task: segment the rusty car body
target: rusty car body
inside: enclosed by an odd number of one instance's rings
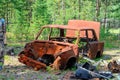
[[[46,69],[46,66],[52,66],[57,69],[65,69],[71,67],[77,62],[80,53],[81,54],[89,57],[92,59],[94,58],[102,55],[104,43],[98,41],[99,39],[99,32],[95,33],[97,32],[95,31],[99,31],[99,23],[97,22],[92,22],[80,20],[70,20],[68,23],[68,25],[47,25],[42,27],[34,41],[31,42],[26,44],[24,50],[19,53],[19,61],[27,65],[32,67],[36,70],[38,70],[42,68]],[[82,25],[78,23],[82,23],[81,22],[85,24],[87,25]],[[92,26],[94,27],[89,27]]]

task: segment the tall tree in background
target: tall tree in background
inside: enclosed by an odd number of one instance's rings
[[[78,11],[79,11],[78,15],[78,19],[80,19],[80,14],[82,6],[82,0],[78,0],[78,9],[79,7]]]
[[[108,4],[108,0],[105,0],[104,3],[105,7],[104,14],[104,27],[108,26],[106,25],[107,21],[106,22],[107,14],[107,10]]]
[[[99,21],[100,9],[101,4],[101,0],[96,0],[96,14],[95,21]]]
[[[104,9],[103,12],[104,13],[103,16],[104,17],[103,20],[103,29],[104,31],[102,32],[106,33],[107,29],[105,28],[107,28],[107,24],[108,12],[108,7],[110,2],[107,0],[102,0],[103,6],[104,6],[103,9]]]
[[[65,18],[66,14],[65,7],[65,1],[63,0],[61,0],[62,13],[63,17],[62,15],[63,19],[63,24],[67,23],[66,22],[66,18],[65,20],[66,16]],[[60,33],[63,33],[61,34],[60,35],[60,36],[64,36],[64,29],[60,29]]]
[[[63,22],[65,25],[66,21],[66,16],[65,18],[66,14],[66,5],[64,0],[61,0],[62,12],[63,18]]]

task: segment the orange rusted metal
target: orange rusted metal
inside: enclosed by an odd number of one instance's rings
[[[18,58],[20,62],[26,64],[28,66],[30,66],[34,68],[34,70],[45,69],[46,68],[46,64],[38,62],[38,61],[28,57],[27,55],[23,54],[19,54],[20,58]]]
[[[93,42],[89,42],[89,47],[88,51],[87,56],[92,59],[100,57],[103,55],[103,49],[104,43],[103,42],[99,42],[95,41]]]
[[[58,56],[62,58],[61,59],[59,69],[65,69],[65,68],[74,64],[75,64],[76,60],[77,60],[78,52],[78,46],[73,44],[65,43],[58,42],[52,41],[40,41],[36,40],[32,42],[27,44],[25,47],[25,48],[19,55],[19,61],[27,65],[27,66],[31,66],[32,67],[36,70],[38,70],[42,68],[44,68],[45,69],[47,64],[43,62],[40,62],[38,59],[43,57],[45,54],[52,55],[54,59],[55,60]],[[54,61],[50,62],[48,62],[49,64],[47,65],[51,65]],[[73,60],[73,62],[69,63],[68,64],[69,60]],[[69,64],[68,66],[66,65]],[[48,58],[50,58],[49,56]]]
[[[70,27],[72,27],[76,29],[80,29],[80,33],[79,31],[80,37],[80,41],[82,42],[86,42],[86,45],[82,46],[80,49],[80,53],[82,53],[82,54],[87,56],[92,59],[94,59],[94,58],[102,56],[104,46],[104,42],[100,42],[99,40],[100,30],[100,22],[91,21],[79,20],[69,20],[68,25]],[[66,37],[75,37],[76,35],[76,34],[75,30],[67,30],[66,33]]]
[[[68,24],[69,26],[70,27],[84,29],[93,29],[95,32],[98,40],[99,40],[100,28],[100,22],[91,21],[79,20],[69,20]],[[75,36],[75,34],[74,30],[67,30],[66,36],[73,37]],[[80,37],[84,37],[85,34],[83,33],[81,33]],[[90,36],[92,37],[90,32],[89,35]]]
[[[83,55],[87,56],[92,59],[101,56],[103,52],[104,43],[98,41],[99,39],[99,35],[100,23],[96,22],[89,21],[77,20],[70,20],[68,23],[68,25],[47,25],[42,27],[34,41],[31,42],[26,44],[24,50],[20,52],[19,57],[19,61],[27,65],[32,67],[36,70],[38,70],[42,68],[45,69],[47,65],[48,66],[52,66],[53,68],[60,69],[64,69],[70,67],[72,67],[76,62],[79,56],[79,53]],[[45,35],[48,35],[48,39],[46,40],[38,40],[40,36],[44,29],[47,29],[45,28],[50,28],[48,34]],[[51,36],[54,30],[51,29],[55,28],[53,29],[59,29],[60,33],[60,35],[55,37]]]

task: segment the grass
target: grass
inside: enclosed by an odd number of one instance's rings
[[[7,45],[7,46],[11,46],[16,47],[23,46],[28,42],[9,42],[8,40]]]

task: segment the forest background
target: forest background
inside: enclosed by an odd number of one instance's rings
[[[7,30],[7,43],[10,44],[10,43],[15,44],[24,42],[28,42],[34,39],[39,30],[40,30],[41,26],[49,24],[67,24],[68,22],[68,20],[75,19],[84,20],[88,20],[101,22],[101,29],[100,36],[100,40],[105,42],[105,48],[120,48],[120,0],[0,0],[0,16],[1,18],[5,18],[6,22]]]

